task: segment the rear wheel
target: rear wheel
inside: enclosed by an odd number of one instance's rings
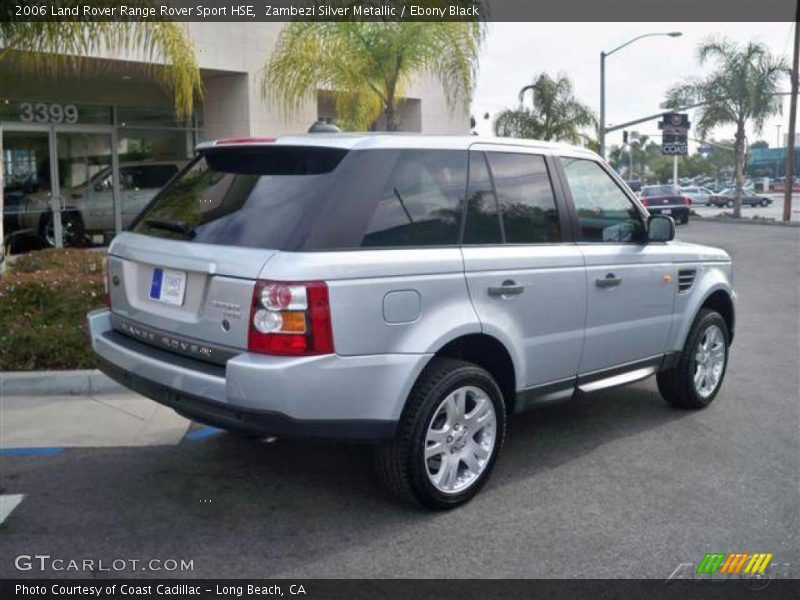
[[[726,206],[729,208],[733,208],[735,204],[734,200],[729,200],[726,202]]]
[[[768,199],[764,198],[762,198],[760,202],[760,205],[763,207],[767,207],[769,204],[770,203]]]
[[[487,481],[504,441],[506,422],[505,407],[500,389],[490,374],[475,364],[448,358],[434,358],[420,377],[410,395],[395,439],[375,449],[374,457],[377,471],[384,484],[396,495],[434,510],[449,509],[463,504],[475,496]]]
[[[720,314],[712,310],[702,309],[697,316],[688,336],[677,365],[671,369],[659,373],[657,377],[658,387],[663,398],[672,404],[681,408],[692,409],[703,408],[712,402],[721,387],[725,374],[728,360],[729,334],[726,322]]]
[[[689,220],[689,216],[688,212],[682,216],[680,220],[680,223],[686,225],[684,224],[688,224]]]

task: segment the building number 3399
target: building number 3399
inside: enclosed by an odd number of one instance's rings
[[[41,103],[22,102],[19,106],[19,121],[26,123],[62,123],[73,124],[78,122],[79,114],[77,106],[73,104]]]

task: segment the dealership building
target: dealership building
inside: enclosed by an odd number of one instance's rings
[[[153,77],[153,69],[162,68],[145,60],[142,55],[99,55],[87,60],[80,72],[30,72],[11,58],[0,61],[0,149],[6,245],[33,239],[40,245],[70,244],[75,236],[95,245],[105,244],[128,223],[164,182],[191,158],[194,146],[200,141],[232,136],[258,136],[305,132],[317,120],[336,120],[332,91],[323,90],[293,114],[284,114],[262,97],[259,77],[284,23],[186,23],[186,28],[194,43],[204,86],[204,101],[189,121],[177,121],[169,92]],[[398,109],[401,131],[465,135],[470,130],[467,108],[449,110],[442,88],[435,80],[422,76],[412,84]]]

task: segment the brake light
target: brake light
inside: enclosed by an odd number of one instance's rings
[[[111,307],[110,294],[109,266],[109,261],[108,256],[104,256],[102,265],[103,267],[104,301],[109,308]]]
[[[305,282],[279,282],[258,280],[255,285],[251,310],[248,339],[248,350],[253,352],[276,355],[316,355],[333,353],[334,349],[327,284],[321,281]]]
[[[276,142],[277,137],[233,137],[229,138],[225,138],[214,141],[214,146],[221,145],[251,144],[268,143]]]
[[[684,205],[684,206],[688,206],[687,207],[691,205],[691,200],[689,197],[685,196],[681,198]]]
[[[646,207],[648,206],[648,200],[646,198],[642,198],[641,201],[642,205]]]

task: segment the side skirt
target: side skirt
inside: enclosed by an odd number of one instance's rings
[[[645,379],[663,370],[670,369],[676,365],[680,357],[680,352],[671,352],[627,364],[525,389],[518,392],[515,405],[515,413],[523,412],[531,408],[551,403],[570,399],[579,394],[586,394],[598,391],[622,386]]]

